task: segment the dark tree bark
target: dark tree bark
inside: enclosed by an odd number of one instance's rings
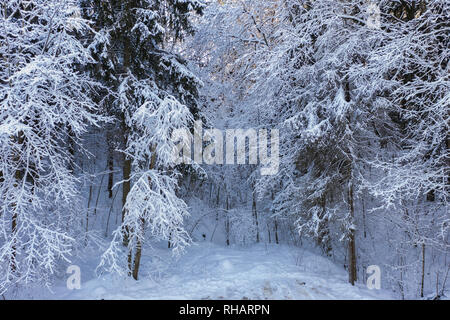
[[[230,224],[228,212],[229,208],[229,202],[228,197],[227,195],[226,202],[226,220],[225,224],[226,234],[226,243],[228,247],[230,244]]]
[[[420,293],[421,297],[424,297],[424,289],[425,271],[425,243],[422,243],[422,267],[421,282],[421,286]]]
[[[140,267],[140,263],[142,252],[142,242],[139,238],[136,243],[136,252],[134,258],[133,264],[133,268],[132,275],[135,280],[138,280],[139,269]],[[144,232],[144,228],[145,222],[142,218],[141,221],[142,234]]]
[[[69,169],[72,173],[73,175],[75,168],[75,136],[73,132],[73,130],[71,126],[69,126],[68,129],[68,149],[70,156],[69,165]]]
[[[355,230],[352,228],[350,231],[348,248],[349,254],[348,261],[349,259],[349,265],[348,269],[349,275],[349,281],[353,286],[357,280],[357,269],[356,265],[357,261],[356,256]],[[354,223],[354,206],[353,187],[352,182],[350,182],[349,189],[349,198],[350,216],[352,220],[352,223]]]
[[[107,161],[108,175],[108,187],[107,185],[108,192],[108,196],[111,200],[113,196],[113,191],[112,191],[114,180],[114,154],[113,147],[110,135],[110,133],[108,133],[107,143],[108,145],[108,157]]]
[[[257,212],[256,205],[255,193],[253,190],[252,195],[252,207],[253,215],[255,223],[256,229],[256,242],[258,243],[260,242],[259,225]]]
[[[122,222],[124,222],[126,214],[126,211],[125,206],[127,198],[131,188],[130,177],[131,179],[131,160],[129,159],[124,155],[123,168],[123,182],[124,180],[122,187]],[[124,246],[128,246],[129,236],[129,230],[127,229],[125,230],[124,231],[124,239],[123,244]]]
[[[275,231],[275,238],[276,244],[279,244],[278,229],[278,222],[276,218],[275,219],[274,223]]]

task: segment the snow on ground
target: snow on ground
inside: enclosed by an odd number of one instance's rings
[[[176,261],[171,262],[166,269],[160,269],[155,258],[155,252],[144,253],[141,279],[137,282],[131,279],[119,279],[110,275],[95,277],[94,267],[81,267],[82,277],[81,289],[70,291],[65,286],[65,280],[61,279],[60,285],[52,289],[53,293],[48,292],[43,299],[388,299],[393,298],[389,292],[370,290],[361,284],[354,287],[347,283],[347,275],[344,269],[334,264],[330,260],[307,251],[285,245],[268,245],[260,244],[246,247],[238,246],[225,247],[210,243],[199,243],[188,248],[186,254]],[[159,265],[167,265],[168,251],[159,249],[163,254]]]

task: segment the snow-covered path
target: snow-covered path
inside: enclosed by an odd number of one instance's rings
[[[155,276],[155,261],[150,265],[150,257],[145,255],[141,278],[138,282],[128,279],[119,279],[107,276],[90,280],[82,279],[82,289],[70,291],[62,286],[55,288],[54,293],[45,298],[70,299],[376,299],[391,298],[386,291],[369,290],[361,284],[354,287],[347,283],[347,276],[344,269],[334,264],[327,259],[304,250],[283,245],[255,245],[248,247],[224,247],[209,243],[201,243],[189,248],[187,253],[163,271],[159,276]]]

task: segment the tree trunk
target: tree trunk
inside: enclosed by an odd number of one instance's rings
[[[138,276],[140,264],[141,254],[142,251],[141,244],[142,246],[141,241],[138,240],[137,243],[136,252],[134,260],[133,278],[136,280],[138,280]]]
[[[138,276],[142,251],[142,241],[138,237],[136,244],[136,252],[134,258],[132,274],[134,279],[138,281]],[[149,169],[154,169],[156,165],[156,146],[153,146],[151,150],[152,152]],[[141,233],[142,237],[144,236],[145,226],[145,221],[142,217],[141,222]],[[148,181],[150,187],[151,185],[151,179],[149,177]]]
[[[351,227],[349,238],[349,243],[348,248],[349,254],[348,261],[349,265],[348,269],[349,273],[349,281],[353,286],[357,280],[356,255],[355,232],[353,226]],[[353,189],[353,185],[350,181],[349,188],[349,201],[350,211],[351,223],[354,224],[354,206]]]
[[[123,169],[122,176],[123,174],[122,199],[122,223],[124,222],[126,214],[125,206],[128,194],[131,188],[131,181],[130,183],[132,160],[125,154],[123,154]],[[131,63],[131,46],[129,37],[126,36],[122,38],[123,44],[123,72],[127,73]],[[128,145],[129,128],[127,127],[125,110],[121,115],[121,120],[123,139],[124,143],[122,148],[126,149]],[[131,10],[134,5],[134,1],[127,1],[125,4],[125,15],[124,20],[127,26],[128,31],[130,29],[132,22],[132,16]],[[129,240],[129,229],[125,227],[123,241],[124,246],[128,246]]]
[[[362,197],[362,215],[363,223],[362,221],[363,225],[363,235],[365,239],[367,237],[366,226],[365,208],[365,206],[364,197]]]
[[[94,208],[93,215],[96,216],[98,204],[102,188],[104,179],[104,175],[102,173],[102,179],[101,177],[100,185],[98,189],[96,200]]]
[[[130,180],[131,174],[131,160],[129,159],[124,155],[123,172],[123,182],[124,180],[122,187],[122,222],[124,222],[126,214],[126,208],[125,210],[126,200],[128,195],[131,188]],[[128,236],[129,231],[127,227],[124,234],[124,238],[123,245],[127,246],[129,241]]]
[[[227,195],[226,202],[226,221],[225,225],[226,229],[226,243],[228,247],[230,244],[230,224],[228,212],[229,208],[229,202],[228,197]]]
[[[421,289],[420,291],[421,297],[424,297],[424,287],[425,269],[425,243],[422,243],[422,266],[421,283]]]
[[[11,263],[11,269],[12,273],[15,273],[17,269],[17,249],[16,245],[17,225],[17,221],[18,217],[17,212],[17,202],[13,206],[13,210],[11,225],[12,246]],[[15,161],[17,165],[17,168],[14,174],[15,180],[15,188],[19,186],[21,180],[24,179],[24,172],[23,168],[21,164],[20,153],[15,156]],[[24,136],[22,131],[18,133],[16,138],[19,145],[22,145],[24,142]]]
[[[133,270],[132,275],[135,280],[138,280],[138,275],[140,266],[140,262],[142,253],[142,244],[141,240],[138,239],[136,243],[136,252],[134,258],[133,266]],[[144,219],[141,219],[141,223],[142,233],[144,232],[144,227],[145,223]]]
[[[276,217],[274,222],[275,232],[275,238],[276,244],[279,244],[278,231],[278,223]]]
[[[252,206],[253,216],[255,221],[256,231],[256,242],[259,243],[260,241],[259,229],[259,225],[257,213],[256,206],[255,192],[253,190],[252,197]]]
[[[320,200],[321,211],[319,217],[321,221],[320,221],[318,238],[317,239],[317,244],[321,247],[323,251],[327,256],[331,256],[331,252],[332,248],[331,247],[330,238],[329,223],[328,218],[326,215],[326,201],[325,196],[322,196]]]
[[[109,223],[112,210],[114,205],[115,199],[118,193],[119,189],[118,187],[115,192],[108,212],[107,222],[106,224],[105,237],[107,237],[108,233]]]
[[[278,231],[278,222],[276,217],[274,217],[274,226],[275,240],[276,244],[279,244]],[[272,202],[274,199],[274,193],[272,190],[271,195]]]
[[[108,143],[108,157],[107,161],[108,173],[108,197],[111,199],[113,196],[113,191],[112,191],[114,179],[114,165],[113,148],[111,140],[111,136],[110,138],[108,133],[107,145]]]
[[[68,126],[68,151],[70,155],[69,165],[69,169],[73,175],[75,168],[75,136],[73,132],[73,130],[71,126]]]
[[[14,274],[17,268],[16,261],[16,259],[17,252],[15,238],[17,231],[17,213],[15,212],[13,213],[11,229],[12,233],[13,241],[12,249],[11,264],[11,270]]]
[[[93,187],[92,185],[93,181],[91,181],[91,183],[89,187],[89,194],[87,207],[86,218],[85,238],[85,244],[87,245],[88,240],[87,236],[89,223],[89,214],[91,201],[92,197]]]

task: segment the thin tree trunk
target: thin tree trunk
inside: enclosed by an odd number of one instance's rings
[[[220,186],[219,186],[217,191],[216,202],[216,206],[219,206],[220,198]]]
[[[211,181],[210,186],[209,199],[209,203],[211,203],[212,199],[212,192],[213,188],[213,184]]]
[[[68,143],[69,149],[68,151],[70,155],[69,165],[69,169],[73,175],[75,168],[75,140],[73,130],[71,126],[68,126]]]
[[[16,245],[17,227],[17,221],[18,217],[17,212],[17,202],[13,206],[13,212],[11,224],[12,246],[11,265],[11,269],[12,273],[15,273],[17,269],[17,249]],[[24,179],[24,170],[20,168],[22,168],[20,156],[19,154],[15,156],[15,161],[17,164],[17,168],[14,175],[15,177],[15,182],[16,186],[18,188],[20,180]],[[21,130],[18,134],[17,139],[18,144],[21,145],[24,143],[24,138],[23,133]]]
[[[136,252],[134,257],[133,268],[132,274],[134,279],[137,280],[140,266],[140,262],[142,251],[142,241],[138,237],[136,244]],[[151,150],[152,152],[149,169],[154,169],[156,165],[156,146],[157,145],[153,146]],[[142,229],[141,232],[143,238],[144,234],[145,221],[142,217],[141,222],[141,227]],[[149,177],[149,186],[151,186],[151,181]]]
[[[420,291],[421,297],[424,297],[424,288],[425,270],[425,243],[422,243],[422,266],[421,283],[421,289]]]
[[[127,261],[128,263],[128,275],[131,276],[133,275],[133,249],[131,248],[128,253]]]
[[[87,240],[88,242],[87,235],[88,231],[89,217],[90,203],[91,203],[93,187],[91,182],[89,189],[89,194],[87,207],[86,218],[85,238],[85,242],[87,246]]]
[[[98,204],[101,192],[102,186],[103,186],[104,174],[102,174],[102,179],[101,177],[100,185],[98,189],[96,200],[95,204],[94,209],[93,215],[96,216]]]
[[[260,242],[259,227],[258,217],[257,213],[256,204],[255,193],[253,190],[252,195],[252,206],[253,216],[255,221],[256,231],[256,242],[258,243]]]
[[[11,228],[13,240],[12,250],[11,265],[11,269],[12,273],[15,273],[16,269],[17,269],[16,260],[17,251],[15,237],[16,237],[17,229],[17,213],[14,211],[12,219],[12,223]]]
[[[362,197],[362,210],[363,226],[363,235],[365,239],[367,237],[366,226],[365,208],[365,206],[364,197]]]
[[[116,193],[115,191],[114,195],[112,199],[112,202],[109,210],[107,220],[105,233],[105,237],[107,237],[108,233],[109,224],[110,218],[114,203],[115,200],[119,190],[119,188],[117,188]]]
[[[127,198],[131,188],[130,177],[131,179],[131,159],[128,159],[126,155],[124,155],[123,164],[123,181],[124,181],[122,185],[122,223],[125,221],[126,211],[125,207]],[[127,227],[126,227],[124,231],[123,244],[124,246],[128,246],[129,238],[129,231]]]
[[[330,239],[329,224],[328,219],[326,215],[326,200],[325,196],[322,196],[320,200],[320,204],[321,210],[319,217],[321,221],[319,227],[320,227],[319,232],[318,238],[317,239],[317,243],[322,249],[327,256],[331,256],[331,248]]]
[[[348,250],[349,252],[349,270],[348,268],[349,274],[349,281],[353,286],[357,280],[356,255],[355,232],[355,231],[352,226],[352,229],[350,230]],[[352,221],[352,225],[354,222],[354,205],[353,190],[353,186],[352,182],[350,182],[349,187],[349,196],[350,216]]]
[[[230,224],[228,212],[229,208],[229,202],[228,197],[227,195],[226,202],[226,243],[228,247],[230,244]]]
[[[400,278],[398,282],[399,287],[402,299],[403,300],[405,300],[404,284],[403,282],[404,264],[405,266],[404,259],[401,255],[399,259],[400,263],[400,269],[399,267],[400,273]]]
[[[348,266],[349,276],[349,281],[353,286],[357,280],[356,255],[355,231],[353,224],[355,223],[354,214],[354,201],[353,188],[352,173],[353,175],[352,168],[352,163],[350,163],[349,182],[349,190],[348,188],[349,196],[349,201],[350,217],[352,225],[350,231],[348,249],[348,256],[349,262],[348,260],[349,268]],[[348,78],[344,78],[344,84],[345,100],[348,102],[351,102],[350,85]]]
[[[122,177],[123,181],[122,192],[122,224],[125,220],[126,212],[125,207],[128,195],[130,191],[131,187],[131,173],[132,161],[124,152],[123,157],[123,168]],[[127,73],[130,67],[131,63],[131,45],[129,37],[122,37],[123,45],[123,72]],[[132,9],[135,5],[135,1],[126,1],[125,4],[125,14],[124,21],[128,30],[132,27]],[[123,138],[123,148],[126,149],[128,145],[129,131],[126,121],[126,115],[122,112],[121,118],[121,122]],[[129,240],[129,231],[127,227],[122,231],[124,232],[123,243],[124,246],[128,246]]]
[[[274,222],[275,230],[275,238],[276,244],[279,244],[278,231],[278,223],[276,217]]]
[[[114,180],[114,165],[113,148],[111,140],[108,133],[107,145],[108,143],[108,157],[107,161],[108,173],[108,197],[111,199],[113,196],[113,191],[112,191]]]
[[[278,222],[276,217],[274,217],[274,228],[275,240],[276,244],[279,244],[278,231]],[[274,193],[272,190],[271,195],[272,202],[274,199]]]
[[[138,239],[136,249],[136,253],[134,259],[134,260],[133,278],[138,281],[138,276],[140,264],[141,254],[142,250],[141,246],[142,246],[140,239],[139,241]]]
[[[140,267],[140,263],[142,252],[142,243],[140,239],[138,237],[136,244],[136,252],[134,258],[133,266],[133,270],[132,275],[135,280],[138,280],[139,269]],[[145,223],[144,219],[141,219],[141,225],[142,231],[141,229],[142,235],[144,232],[144,227]]]

